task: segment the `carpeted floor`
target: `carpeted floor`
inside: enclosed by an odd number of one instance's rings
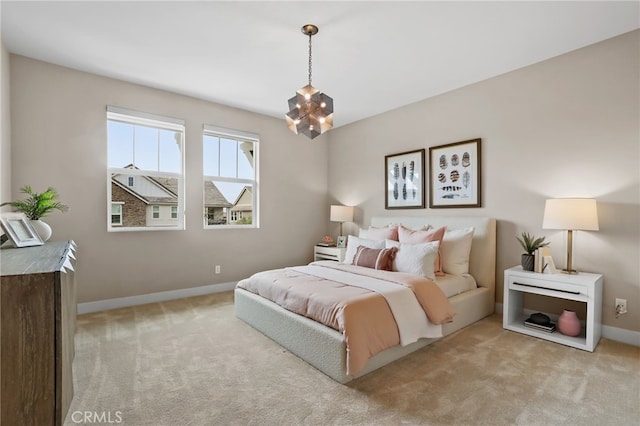
[[[602,339],[594,354],[503,330],[500,315],[489,317],[385,367],[346,385],[340,385],[235,317],[232,292],[83,315],[78,318],[75,364],[75,396],[65,424],[184,425],[499,425],[636,425],[640,420],[640,348]]]

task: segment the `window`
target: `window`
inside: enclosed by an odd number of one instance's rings
[[[111,208],[111,225],[122,225],[122,203],[112,203]]]
[[[203,137],[204,203],[204,228],[224,228],[232,226],[247,228],[258,228],[258,147],[259,137],[255,134],[205,125]]]
[[[184,229],[184,122],[181,120],[107,106],[107,141],[108,151],[107,192],[111,218],[108,222],[108,231],[175,229]]]

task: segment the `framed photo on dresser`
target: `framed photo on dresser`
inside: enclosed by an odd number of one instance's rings
[[[14,213],[2,213],[0,216],[0,221],[2,228],[15,247],[25,247],[30,246],[43,245],[44,243],[29,221],[26,215],[20,212],[16,212]]]

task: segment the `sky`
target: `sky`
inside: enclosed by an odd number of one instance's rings
[[[108,168],[123,168],[133,163],[137,168],[153,172],[180,173],[182,165],[180,132],[109,120],[108,125]],[[244,142],[210,135],[203,135],[203,171],[206,176],[215,177],[253,179],[254,175],[252,164],[242,150],[240,145]],[[246,183],[214,181],[229,203],[233,203]]]

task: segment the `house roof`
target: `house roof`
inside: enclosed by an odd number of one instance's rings
[[[163,188],[164,190],[168,191],[171,195],[167,197],[148,197],[150,203],[155,204],[176,204],[178,199],[178,181],[176,178],[154,177],[147,177],[147,178]]]
[[[139,176],[150,182],[152,184],[166,194],[166,196],[151,196],[143,194],[128,186],[118,182],[116,178],[123,174],[117,173],[112,176],[112,181],[120,187],[148,204],[153,204],[176,205],[178,201],[178,191],[177,184],[178,180],[175,178],[156,177],[148,176]],[[132,164],[128,164],[123,168],[139,170],[139,168]]]
[[[155,204],[176,205],[178,201],[178,180],[175,178],[141,176],[160,188],[167,193],[167,197],[156,197],[146,196],[137,192],[132,188],[122,184],[115,179],[122,174],[114,174],[112,177],[112,182],[133,195],[148,204]],[[205,181],[204,190],[205,207],[231,207],[234,205],[228,201],[212,181]],[[130,169],[139,169],[132,164],[128,164],[123,168]],[[238,197],[238,201],[246,189],[246,186]]]
[[[206,207],[231,207],[234,205],[228,201],[212,181],[205,181],[204,192],[204,201]]]
[[[237,211],[243,210],[242,211],[252,210],[253,206],[253,205],[248,203],[242,204],[240,204],[240,201],[247,192],[251,198],[251,187],[249,186],[245,186],[240,192],[233,204],[232,210]]]

